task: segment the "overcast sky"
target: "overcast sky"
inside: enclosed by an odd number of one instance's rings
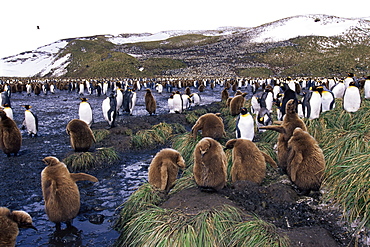
[[[244,0],[228,0],[224,1],[206,0],[188,0],[184,1],[166,0],[106,0],[102,1],[72,0],[5,0],[1,2],[0,47],[0,58],[17,54],[24,51],[32,50],[60,39],[101,34],[140,33],[146,32],[153,33],[171,30],[209,30],[224,26],[253,27],[287,17],[309,14],[321,14],[334,15],[340,17],[369,17],[367,0],[340,1],[336,0],[308,0],[304,1],[290,0],[256,0],[252,2]]]

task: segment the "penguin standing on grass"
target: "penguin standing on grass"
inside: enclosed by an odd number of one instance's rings
[[[89,127],[90,127],[93,121],[93,118],[91,106],[89,102],[86,101],[89,99],[85,98],[81,98],[80,97],[81,101],[79,105],[79,119],[87,123]]]
[[[303,102],[303,108],[305,117],[309,119],[315,119],[319,118],[321,111],[322,102],[322,98],[321,94],[323,90],[323,86],[314,86],[310,91],[305,94]]]
[[[348,88],[345,90],[343,98],[343,108],[348,112],[355,112],[360,108],[361,102],[361,96],[358,87],[356,86],[354,81],[352,81],[351,83],[350,81]]]
[[[36,137],[38,133],[38,119],[36,115],[32,112],[31,113],[30,108],[33,106],[27,105],[22,105],[25,109],[25,118],[22,125],[22,129],[27,129],[28,135],[32,137]]]
[[[251,141],[253,140],[254,136],[254,120],[252,115],[250,114],[249,113],[247,108],[243,107],[242,109],[241,107],[240,113],[236,121],[236,138],[240,138],[247,139]]]
[[[332,92],[327,89],[325,87],[321,94],[322,98],[322,112],[325,112],[331,110],[335,107],[335,98],[333,92]]]
[[[364,87],[364,98],[366,99],[370,99],[370,76],[368,76],[365,78]]]
[[[102,110],[104,118],[108,123],[110,128],[114,127],[115,126],[116,114],[116,108],[117,104],[115,95],[112,93],[110,96],[103,100],[102,105]]]

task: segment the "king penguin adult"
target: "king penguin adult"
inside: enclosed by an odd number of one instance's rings
[[[243,138],[252,141],[254,137],[254,121],[253,116],[249,113],[247,108],[243,107],[242,109],[241,107],[240,113],[236,121],[236,138]]]
[[[25,109],[25,118],[23,122],[23,130],[25,126],[26,130],[27,129],[29,136],[33,137],[37,136],[38,132],[38,119],[36,115],[32,112],[29,109],[33,107],[29,105],[22,105]]]
[[[359,90],[357,86],[355,86],[355,82],[353,80],[351,83],[350,81],[348,88],[345,90],[343,98],[343,108],[348,112],[355,112],[360,108],[361,102],[361,98]]]
[[[93,116],[91,106],[89,102],[86,101],[89,99],[85,98],[81,98],[80,97],[81,101],[79,105],[79,119],[85,122],[90,127],[93,121]]]
[[[303,106],[305,117],[311,119],[315,119],[319,118],[321,112],[322,98],[321,94],[323,90],[323,86],[313,86],[310,91],[305,94],[303,102]]]
[[[332,92],[326,88],[325,87],[321,94],[322,98],[322,109],[321,111],[323,112],[331,110],[335,107],[335,98],[333,92]]]
[[[116,99],[114,93],[111,93],[111,95],[102,101],[102,110],[104,118],[108,123],[110,128],[114,127],[115,126],[116,114],[116,104],[117,106]]]

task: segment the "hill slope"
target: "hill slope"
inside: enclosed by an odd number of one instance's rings
[[[211,76],[220,77],[249,76],[284,76],[288,75],[307,76],[338,76],[350,71],[360,75],[366,75],[370,73],[369,65],[370,45],[370,21],[362,19],[352,19],[323,15],[307,15],[290,17],[252,28],[226,28],[210,31],[166,31],[155,34],[123,34],[116,36],[100,36],[66,39],[41,47],[36,50],[5,58],[0,60],[0,76],[18,76],[23,77],[34,76],[47,77],[54,76],[77,77],[142,77],[167,75],[172,76]]]

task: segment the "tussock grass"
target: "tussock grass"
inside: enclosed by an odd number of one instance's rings
[[[190,133],[185,133],[175,137],[172,144],[172,148],[176,150],[181,154],[184,159],[186,164],[193,164],[194,160],[193,154],[196,144],[202,139],[198,134],[195,140]]]
[[[175,186],[170,190],[169,195],[174,194],[182,190],[191,188],[197,186],[193,177],[192,168],[193,170],[193,165],[192,165],[186,169],[183,173],[182,177],[178,179],[177,180]]]
[[[101,141],[110,134],[109,130],[103,129],[99,129],[95,130],[92,130],[93,133],[95,138],[96,142],[100,142]]]
[[[172,125],[174,124],[161,123],[160,124],[154,125],[151,129],[147,130],[141,130],[136,133],[132,138],[132,142],[134,147],[139,148],[145,148],[158,145],[159,144],[163,144],[167,143],[170,138],[174,135],[186,131],[184,127],[178,124]]]
[[[207,113],[207,110],[203,108],[198,108],[198,109],[190,111],[187,111],[186,114],[185,119],[186,117],[187,122],[194,125],[200,116],[201,116]]]
[[[65,163],[72,171],[83,170],[87,171],[88,170],[108,164],[108,165],[113,163],[119,160],[119,156],[117,152],[115,151],[113,147],[108,147],[110,148],[99,148],[94,152],[82,152],[74,153],[64,159],[63,158],[63,163]]]
[[[129,197],[127,201],[122,204],[123,208],[120,212],[120,215],[118,219],[115,223],[114,228],[118,231],[122,231],[128,221],[130,221],[133,216],[139,212],[146,210],[146,209],[159,204],[163,199],[161,196],[160,191],[157,190],[152,186],[148,183],[144,183]]]
[[[333,166],[332,170],[333,170],[329,177],[325,181],[331,189],[326,197],[333,199],[336,203],[340,204],[344,212],[345,217],[351,222],[358,221],[359,228],[365,226],[370,227],[370,192],[370,151],[368,150],[365,152],[359,153],[355,153],[347,157],[341,162]]]
[[[250,216],[244,215],[236,208],[229,206],[225,206],[220,209],[215,209],[203,211],[195,215],[186,215],[180,211],[168,209],[164,209],[154,206],[138,213],[126,225],[122,230],[121,235],[115,245],[120,246],[203,246],[209,247],[218,246],[288,246],[286,236],[280,236],[276,231],[276,227],[258,219],[253,220]],[[250,218],[252,221],[243,222],[243,218]],[[230,241],[233,241],[234,245],[230,245]]]
[[[289,239],[287,236],[283,236],[279,234],[276,226],[270,223],[268,223],[260,219],[256,218],[254,220],[242,222],[236,225],[233,231],[230,232],[230,234],[225,234],[225,238],[229,239],[229,246],[243,247],[268,246],[282,247],[283,246],[290,246]]]

